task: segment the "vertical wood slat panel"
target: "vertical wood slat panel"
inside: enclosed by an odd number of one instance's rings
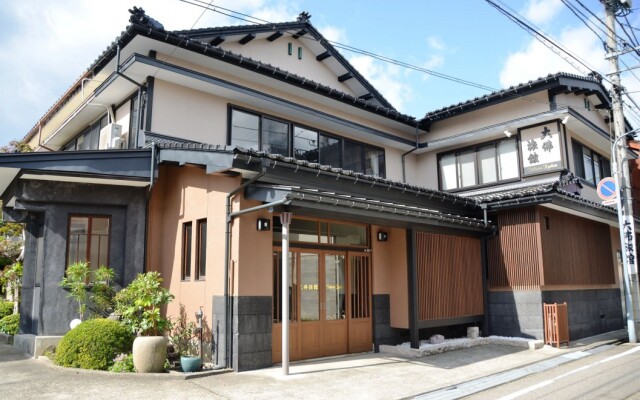
[[[481,260],[480,251],[480,240],[473,238],[423,233],[416,233],[418,303],[418,320],[441,319],[483,314],[483,300]]]
[[[491,238],[488,242],[487,256],[488,260],[488,288],[506,288],[518,290],[533,290],[540,287],[541,260],[539,256],[540,240],[539,222],[534,207],[524,207],[513,210],[507,210],[499,212],[497,217],[498,227],[498,236]]]
[[[545,285],[578,285],[601,284],[615,284],[615,276],[609,227],[605,224],[553,210],[541,207],[541,240],[543,251]],[[548,230],[544,221],[544,217],[548,217],[549,225]]]

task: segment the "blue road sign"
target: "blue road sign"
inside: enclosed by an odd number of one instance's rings
[[[615,199],[617,195],[617,191],[616,186],[614,179],[610,177],[606,177],[599,182],[597,186],[597,193],[599,197],[603,200],[608,200]]]

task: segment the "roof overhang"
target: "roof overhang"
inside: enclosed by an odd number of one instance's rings
[[[488,211],[497,211],[503,209],[509,209],[523,207],[533,205],[538,205],[580,217],[599,222],[616,227],[618,226],[618,217],[616,209],[595,203],[577,196],[554,192],[526,196],[487,203],[485,203]]]
[[[230,81],[181,66],[142,55],[138,53],[132,53],[120,67],[120,74],[112,73],[61,123],[59,127],[42,142],[45,147],[57,149],[67,143],[75,135],[106,112],[108,105],[117,104],[137,90],[138,86],[144,84],[149,76],[199,91],[223,97],[232,103],[246,104],[275,114],[283,113],[320,129],[341,133],[359,140],[365,140],[374,144],[408,150],[415,147],[415,128],[395,120],[389,119],[371,112],[343,104],[320,94],[260,75],[244,69],[179,48],[176,55],[195,63],[198,58],[200,63],[206,62],[207,68],[222,69],[227,74],[247,80],[259,80],[261,85],[302,97],[306,97],[317,103],[333,108],[351,108],[350,113],[379,123],[392,129],[404,132],[404,137],[393,134],[354,122],[320,110]],[[154,45],[168,45],[143,37],[137,37],[128,45],[143,52],[144,44],[150,48]]]
[[[322,191],[275,185],[262,185],[258,184],[247,187],[244,197],[266,203],[281,203],[286,202],[286,206],[282,205],[277,207],[294,213],[308,216],[325,217],[330,214],[332,218],[351,221],[405,228],[411,227],[416,228],[437,229],[441,233],[446,232],[454,234],[479,235],[491,233],[494,228],[489,224],[485,224],[482,220],[443,213],[435,209],[430,209],[388,202],[383,200]]]
[[[16,179],[42,180],[113,185],[141,187],[149,185],[153,167],[151,149],[141,149],[139,150],[112,150],[65,152],[51,152],[0,154],[0,194],[4,193],[9,185]]]

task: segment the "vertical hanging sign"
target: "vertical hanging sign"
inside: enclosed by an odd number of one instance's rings
[[[557,125],[555,121],[533,127],[520,130],[522,162],[524,175],[530,175],[554,171],[562,168],[562,155],[559,131]]]
[[[634,230],[634,222],[632,216],[624,216],[622,222],[623,226],[622,227],[624,242],[624,249],[623,253],[627,260],[629,267],[629,274],[637,274],[638,272],[637,262],[635,248],[636,250],[636,236]]]

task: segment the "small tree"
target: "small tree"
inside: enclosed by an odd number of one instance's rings
[[[80,320],[82,320],[86,310],[87,301],[88,297],[87,288],[86,288],[89,276],[89,265],[85,262],[77,262],[67,267],[66,275],[59,284],[61,286],[69,291],[68,297],[74,299],[78,304],[78,312]]]
[[[19,304],[20,300],[22,283],[23,271],[23,266],[21,262],[17,262],[12,265],[4,270],[0,275],[0,285],[6,286],[11,295],[11,299],[14,303],[13,314],[18,314]]]
[[[132,333],[144,336],[158,336],[169,330],[171,326],[171,321],[161,316],[160,310],[161,306],[166,305],[175,298],[166,288],[161,287],[162,280],[159,272],[148,272],[143,274],[139,274],[128,286],[116,294],[115,298],[116,306],[116,313],[121,314],[123,324],[129,328]]]
[[[96,311],[105,316],[108,315],[113,306],[115,291],[112,286],[115,275],[114,270],[104,265],[101,266],[93,272],[93,280],[91,288],[91,299],[96,310]]]

